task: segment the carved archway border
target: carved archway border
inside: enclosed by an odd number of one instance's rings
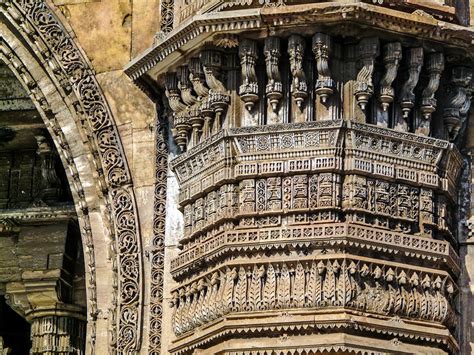
[[[70,109],[77,115],[81,126],[92,147],[93,159],[99,179],[103,181],[103,193],[106,197],[105,203],[111,215],[111,226],[116,241],[111,245],[114,258],[115,279],[113,283],[117,289],[115,299],[112,303],[114,310],[112,317],[110,345],[122,353],[135,353],[140,349],[142,308],[142,259],[137,212],[130,173],[113,117],[88,61],[73,39],[44,0],[5,0],[0,3],[0,11],[7,19],[8,23],[21,35],[21,41],[35,53],[38,62],[53,82]],[[15,47],[9,48],[2,42],[1,47],[7,63],[29,91],[41,111],[43,117],[51,117],[47,93],[41,91],[20,56],[15,56]],[[51,129],[56,136],[63,151],[67,153],[67,147],[61,127],[52,125]],[[95,319],[97,313],[94,308],[95,296],[94,291],[88,290],[89,308],[89,319]],[[86,217],[83,229],[86,248],[94,248],[90,243],[90,226]],[[89,250],[86,262],[93,271],[93,253]],[[79,199],[84,199],[83,191],[80,186],[73,186]],[[70,167],[75,164],[65,153],[63,157]],[[82,207],[83,217],[89,214],[85,203]],[[88,280],[91,287],[95,290],[95,279]],[[89,338],[95,338],[95,334],[88,334]],[[94,327],[89,327],[89,331],[95,332]],[[95,342],[89,341],[92,347]]]

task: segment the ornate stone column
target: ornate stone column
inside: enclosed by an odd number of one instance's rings
[[[7,284],[7,291],[6,296],[8,304],[31,324],[31,333],[32,347],[29,354],[36,355],[59,355],[74,354],[81,355],[85,353],[85,310],[81,307],[71,304],[61,302],[61,282],[54,278],[54,275],[50,275],[50,279],[41,279],[29,280],[25,282],[18,282]]]

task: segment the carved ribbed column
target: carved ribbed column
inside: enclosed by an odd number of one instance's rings
[[[43,312],[37,315],[32,315],[31,333],[32,347],[29,353],[33,355],[39,354],[44,355],[62,355],[75,354],[80,355],[85,353],[85,323],[83,319],[78,318],[79,315],[72,312],[59,312],[53,308],[52,310]]]

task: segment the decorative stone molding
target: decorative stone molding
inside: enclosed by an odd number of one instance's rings
[[[300,259],[296,261],[279,263],[244,265],[235,267],[229,266],[183,286],[174,292],[173,304],[175,309],[173,317],[173,327],[176,334],[181,335],[199,326],[231,313],[297,308],[301,309],[308,308],[340,307],[384,315],[395,315],[445,324],[449,328],[454,326],[455,315],[452,303],[456,287],[454,281],[445,275],[429,274],[394,266],[387,262],[387,265],[363,262],[348,256],[343,259]]]
[[[95,162],[97,166],[99,176],[103,176],[110,198],[111,219],[116,239],[116,280],[117,284],[116,305],[112,311],[117,313],[117,324],[112,324],[111,332],[116,334],[117,343],[113,343],[111,347],[123,352],[139,351],[141,336],[142,278],[141,251],[136,210],[130,175],[117,131],[104,97],[89,65],[74,41],[44,1],[37,1],[9,0],[0,5],[0,10],[7,20],[20,34],[22,38],[37,56],[43,68],[52,68],[50,74],[58,91],[75,99],[70,107],[81,119],[85,123],[81,126],[88,134],[97,150],[98,158]],[[29,89],[38,108],[43,111],[43,117],[47,117],[54,121],[53,114],[48,103],[48,99],[28,71],[28,63],[22,63],[22,58],[15,57],[15,52],[4,45],[2,57],[25,86]],[[95,301],[95,275],[93,253],[93,245],[86,201],[78,200],[84,223],[83,235],[91,280],[88,285],[90,321],[89,331],[95,332],[94,320],[98,316]],[[54,126],[52,134],[53,138],[66,142],[59,126]],[[95,333],[88,333],[88,341],[93,351]],[[70,166],[74,165],[72,157],[69,153],[67,162]],[[67,144],[62,143],[62,147],[67,152]]]
[[[153,235],[149,257],[151,261],[150,309],[149,344],[148,352],[152,355],[157,355],[161,354],[161,343],[163,327],[162,323],[163,305],[163,287],[164,273],[165,251],[165,232],[166,210],[166,195],[168,172],[168,151],[166,130],[166,126],[158,121],[156,127],[155,185],[153,227]]]

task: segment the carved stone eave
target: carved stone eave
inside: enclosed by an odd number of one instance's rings
[[[208,13],[196,15],[171,31],[163,41],[157,43],[132,61],[126,66],[125,71],[133,80],[137,81],[147,73],[152,77],[165,72],[181,58],[184,53],[190,53],[217,34],[226,33],[240,33],[244,31],[261,30],[266,30],[268,26],[275,27],[291,27],[293,32],[298,32],[305,26],[318,24],[328,26],[337,25],[339,33],[344,24],[367,26],[377,30],[377,23],[384,23],[384,30],[402,36],[413,36],[431,41],[466,49],[467,54],[472,53],[472,41],[474,29],[438,20],[431,17],[407,13],[374,5],[363,3],[345,4],[333,3],[320,3],[241,10],[236,10],[229,12]]]
[[[63,221],[73,220],[77,219],[75,208],[71,205],[65,205],[67,206],[55,207],[38,207],[15,210],[17,209],[4,210],[0,211],[0,220],[9,220],[18,225],[28,224],[30,225],[39,224],[44,225],[49,223],[54,224]]]
[[[305,333],[320,332],[344,333],[345,330],[350,331],[354,329],[370,333],[382,334],[389,337],[395,337],[401,339],[416,339],[420,341],[427,341],[437,344],[442,344],[452,352],[457,353],[459,348],[456,339],[450,334],[448,330],[434,327],[428,327],[422,322],[380,317],[381,319],[362,317],[356,312],[347,311],[341,308],[335,308],[319,312],[311,310],[304,312],[300,310],[278,310],[271,312],[265,312],[268,316],[250,318],[248,312],[237,315],[228,315],[224,321],[218,320],[206,326],[178,337],[169,351],[174,355],[189,354],[192,350],[202,346],[206,346],[221,339],[236,336],[244,331],[248,334],[264,334],[274,331],[290,333],[295,332]],[[421,337],[420,333],[425,335]]]

